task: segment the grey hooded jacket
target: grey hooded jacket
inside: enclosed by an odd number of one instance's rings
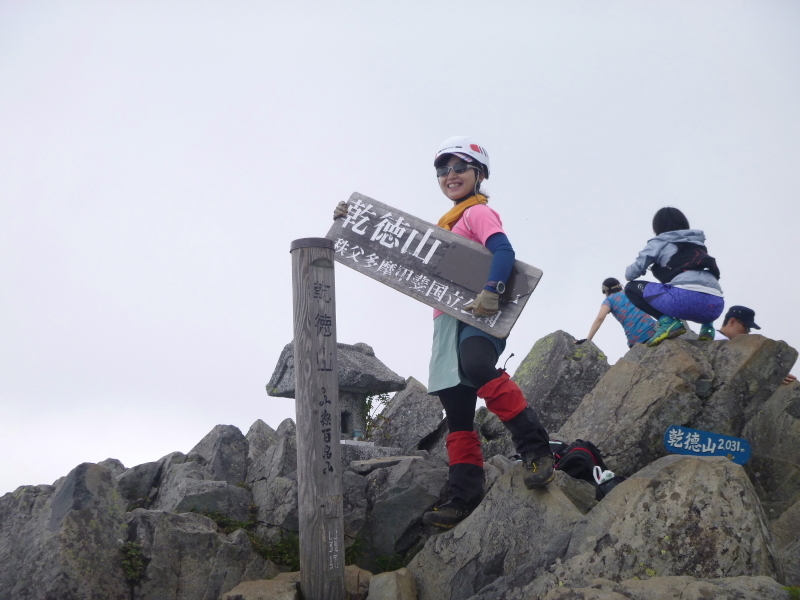
[[[688,229],[665,232],[649,240],[646,246],[639,254],[634,263],[627,267],[625,275],[627,280],[631,281],[644,275],[652,264],[656,263],[661,266],[665,266],[678,249],[673,242],[688,242],[704,246],[705,238],[703,231],[699,230]],[[717,290],[721,295],[722,291],[717,279],[711,273],[704,271],[691,270],[680,273],[670,281],[670,285],[679,287],[686,286],[700,286]]]

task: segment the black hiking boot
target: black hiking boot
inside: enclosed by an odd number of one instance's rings
[[[446,529],[452,528],[467,517],[472,511],[464,502],[456,498],[454,498],[441,505],[433,510],[425,513],[422,520],[426,524]]]
[[[525,485],[528,489],[543,488],[555,478],[553,456],[547,455],[536,458],[531,456],[523,457],[523,467],[525,471],[524,481]]]
[[[527,407],[512,419],[502,422],[511,435],[517,454],[524,457],[552,455],[549,438],[536,413],[531,407]]]

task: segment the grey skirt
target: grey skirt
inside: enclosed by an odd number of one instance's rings
[[[467,379],[460,368],[458,351],[460,343],[468,337],[477,336],[485,337],[494,344],[498,357],[503,353],[507,340],[495,337],[472,326],[465,324],[451,316],[443,314],[434,319],[434,330],[431,359],[429,369],[428,393],[435,395],[438,391],[462,384],[472,387],[478,387]]]

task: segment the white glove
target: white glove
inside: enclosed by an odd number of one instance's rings
[[[348,213],[348,205],[346,201],[341,201],[343,202],[339,202],[334,211],[333,216],[333,220],[346,216]]]

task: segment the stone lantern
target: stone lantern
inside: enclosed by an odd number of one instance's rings
[[[366,412],[365,401],[368,396],[405,389],[406,381],[376,358],[372,348],[363,342],[354,345],[337,344],[339,399],[339,405],[341,413],[341,439],[363,437],[366,427]],[[275,397],[294,398],[295,390],[294,355],[293,342],[284,347],[271,378],[266,388],[268,394]]]

